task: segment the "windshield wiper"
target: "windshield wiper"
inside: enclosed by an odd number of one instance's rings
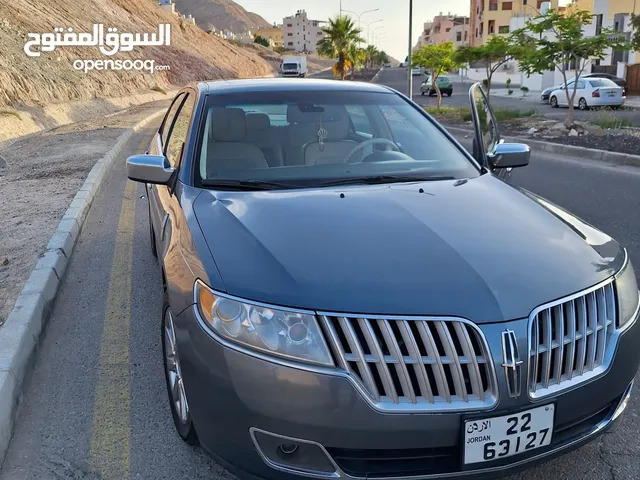
[[[356,177],[339,179],[321,183],[313,184],[312,187],[321,187],[345,185],[356,184],[366,184],[368,185],[390,183],[415,182],[419,182],[445,180],[453,180],[456,178],[449,176],[411,176],[389,175],[377,175],[379,176]]]
[[[305,188],[303,186],[286,183],[267,181],[241,180],[224,180],[202,179],[202,185],[207,187],[224,189],[229,190],[244,190],[248,191],[263,190],[288,189],[299,188]]]

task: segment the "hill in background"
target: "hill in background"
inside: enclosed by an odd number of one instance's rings
[[[156,0],[12,0],[0,2],[0,106],[40,106],[63,101],[123,96],[145,90],[181,86],[193,81],[239,77],[243,78],[272,75],[274,71],[271,65],[253,52],[208,34],[196,26],[187,23],[160,8]],[[159,24],[171,24],[171,46],[136,47],[132,52],[122,52],[107,58],[95,47],[58,47],[54,52],[42,52],[40,57],[28,57],[23,50],[28,33],[52,33],[56,27],[73,28],[75,32],[91,32],[94,23],[117,28],[119,32],[140,33],[157,32]],[[152,74],[134,70],[129,71],[95,70],[84,73],[73,68],[74,60],[103,59],[155,60],[156,65],[168,65],[171,69]]]
[[[259,15],[248,11],[238,4],[231,0],[174,0],[177,9],[183,14],[192,14],[195,18],[198,25],[203,29],[209,31],[212,26],[219,30],[227,29],[235,33],[242,33],[248,31],[254,31],[259,28],[268,27],[272,25]]]

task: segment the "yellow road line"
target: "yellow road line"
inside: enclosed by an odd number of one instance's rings
[[[131,287],[134,227],[137,185],[127,179],[117,229],[106,304],[99,361],[99,369],[94,403],[92,433],[90,449],[90,469],[104,479],[124,480],[129,478],[130,464],[130,348]],[[136,150],[143,153],[150,139],[146,135]]]

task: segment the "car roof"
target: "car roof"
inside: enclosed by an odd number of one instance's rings
[[[255,79],[225,80],[202,82],[197,83],[197,87],[203,94],[215,93],[228,94],[250,92],[299,91],[352,91],[378,93],[393,93],[390,88],[380,85],[362,82],[329,80],[319,79],[307,79],[267,78]]]

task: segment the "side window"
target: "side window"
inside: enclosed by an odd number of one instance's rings
[[[357,132],[364,133],[369,135],[373,135],[373,129],[369,119],[363,107],[361,106],[353,106],[347,105],[346,108],[349,116]]]
[[[585,82],[583,81],[578,81],[577,84],[577,89],[584,89],[585,87]]]
[[[192,114],[194,107],[194,95],[188,95],[174,122],[170,132],[165,154],[167,157],[171,166],[175,168],[179,165],[183,146],[186,141]]]
[[[167,113],[163,122],[162,126],[161,139],[163,148],[166,152],[166,143],[167,139],[173,120],[180,105],[184,99],[184,92],[175,99]]]

